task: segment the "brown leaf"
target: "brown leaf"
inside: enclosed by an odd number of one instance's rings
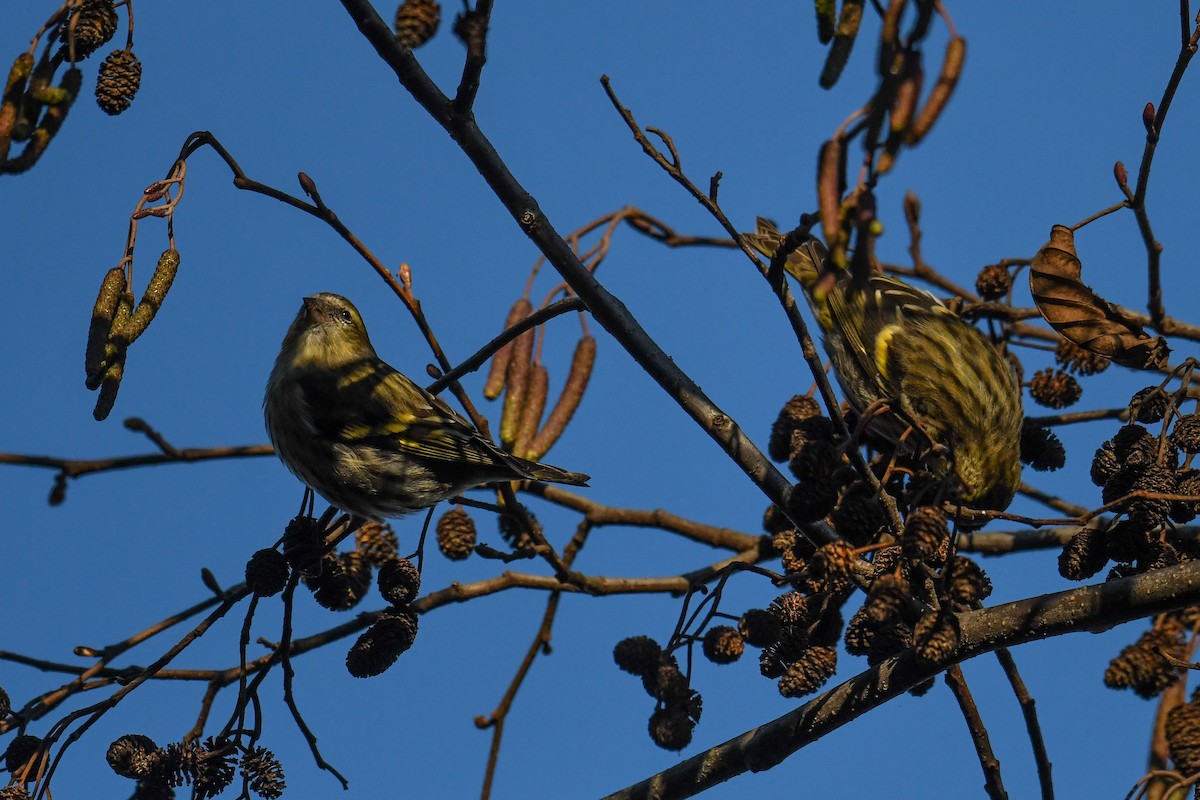
[[[1136,323],[1081,282],[1082,265],[1075,251],[1073,230],[1061,225],[1052,228],[1050,241],[1040,249],[1030,265],[1030,284],[1033,297],[1039,311],[1049,324],[1065,338],[1083,348],[1107,357],[1124,366],[1141,369],[1158,369],[1166,366],[1170,350],[1162,337],[1151,337]]]

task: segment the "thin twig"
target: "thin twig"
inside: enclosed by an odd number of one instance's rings
[[[1096,212],[1072,226],[1070,226],[1070,230],[1075,231],[1103,217],[1129,207],[1131,205],[1129,200],[1125,200],[1100,211]]]
[[[27,657],[19,654],[0,651],[0,660],[25,664],[42,670],[77,675],[74,681],[36,697],[36,704],[23,709],[21,714],[0,721],[0,734],[21,724],[21,719],[31,719],[43,717],[74,694],[97,688],[114,680],[125,681],[139,674],[141,670],[137,667],[116,669],[108,666],[113,660],[144,641],[218,605],[221,599],[212,597],[174,614],[119,642],[96,649],[87,647],[77,648],[77,654],[99,659],[87,667],[62,664]],[[96,678],[105,679],[101,684],[92,681]]]
[[[1166,769],[1170,759],[1170,748],[1166,735],[1166,723],[1171,710],[1187,702],[1186,683],[1180,680],[1176,680],[1164,690],[1158,699],[1148,757],[1148,770],[1152,772]],[[1166,791],[1155,797],[1162,798],[1170,797]]]
[[[1030,498],[1042,503],[1047,506],[1063,513],[1079,518],[1084,517],[1088,512],[1087,508],[1071,503],[1023,482],[1019,485],[1018,494]],[[1068,520],[1072,522],[1077,520]]]
[[[957,663],[946,671],[944,679],[954,695],[967,724],[985,779],[985,790],[992,800],[1007,800],[1008,795],[1004,788],[999,763],[991,746],[989,734],[983,722],[960,667]]]
[[[493,355],[506,344],[528,330],[558,316],[586,308],[578,297],[568,297],[540,309],[503,332],[458,366],[442,375],[425,389],[433,394],[437,394],[452,382],[478,369]]]
[[[1160,332],[1165,313],[1163,305],[1160,272],[1162,245],[1156,239],[1152,229],[1145,203],[1152,162],[1167,114],[1184,73],[1196,51],[1200,33],[1200,25],[1196,26],[1189,38],[1184,41],[1165,89],[1151,120],[1147,125],[1147,135],[1131,204],[1147,251],[1149,284],[1149,307],[1151,323]]]
[[[10,453],[0,453],[0,464],[41,467],[58,470],[70,478],[102,472],[168,463],[192,463],[211,460],[272,455],[274,451],[270,445],[243,446],[181,449],[172,454],[161,452],[140,455],[93,459],[77,459]]]
[[[318,767],[331,773],[342,785],[343,790],[348,789],[348,782],[339,771],[325,760],[317,746],[317,738],[305,721],[296,702],[293,688],[295,672],[291,662],[292,616],[294,594],[299,578],[299,572],[293,571],[289,578],[283,594],[283,602],[284,608],[282,636],[278,651],[282,656],[284,696],[285,702],[305,740]]]
[[[171,456],[178,456],[179,451],[167,441],[163,435],[141,418],[135,417],[131,417],[124,420],[124,427],[129,430],[142,433],[165,454]]]
[[[66,733],[66,738],[62,743],[34,798],[42,798],[47,791],[52,777],[68,748],[106,713],[114,708],[127,696],[143,683],[149,680],[196,640],[202,636],[238,602],[246,596],[246,592],[238,593],[231,590],[222,603],[199,624],[149,666],[103,701],[71,713],[55,723],[44,738],[44,745],[50,747]],[[81,723],[67,734],[72,725],[82,719]]]
[[[785,312],[837,432],[846,440],[850,439],[849,431],[825,372],[823,363],[787,283],[782,274],[782,262],[788,254],[778,251],[772,260],[780,263],[780,269],[773,270],[761,264],[749,246],[739,238],[738,232],[712,197],[701,190],[683,171],[679,154],[671,137],[662,130],[647,126],[644,133],[631,111],[620,102],[607,76],[602,76],[601,83],[609,99],[645,153],[698,201],[739,244],[741,249],[768,282]],[[896,534],[903,525],[893,499],[883,491],[878,478],[868,467],[857,448],[850,448],[847,454],[860,476],[881,497]],[[669,160],[649,139],[645,132],[653,133],[663,141],[670,154]]]
[[[474,35],[465,39],[467,51],[461,78],[452,104],[451,113],[457,117],[471,114],[480,85],[481,74],[486,61],[486,43],[493,0],[477,0],[475,9],[466,12],[470,17]]]
[[[397,279],[324,202],[312,178],[301,171],[299,178],[302,188],[314,202],[308,203],[282,191],[247,177],[243,169],[228,151],[209,131],[199,131],[188,135],[177,159],[182,162],[204,145],[214,150],[234,175],[233,185],[239,189],[261,194],[306,212],[326,223],[364,259],[403,303],[421,332],[443,372],[448,372],[452,367],[423,313],[420,303],[411,290],[411,282]],[[486,434],[488,430],[486,418],[479,414],[460,385],[452,382],[451,388],[475,425]],[[407,276],[407,267],[402,266],[401,275]],[[395,47],[402,48],[396,41]]]
[[[1005,647],[996,649],[996,656],[1013,690],[1022,711],[1036,763],[1042,800],[1053,800],[1054,792],[1051,774],[1052,766],[1047,753],[1036,710],[1036,702],[1028,690],[1019,672],[1015,661],[1009,649]]]
[[[628,225],[644,235],[666,246],[673,248],[695,246],[702,246],[732,249],[740,249],[739,243],[731,238],[710,237],[680,234],[661,221],[636,208],[630,209],[624,220]]]
[[[562,592],[554,591],[549,596],[543,616],[537,632],[508,687],[495,710],[488,717],[477,717],[475,723],[478,728],[492,728],[492,736],[481,795],[482,800],[490,798],[506,720],[518,693],[524,682],[538,654],[549,654],[552,630]],[[585,520],[577,527],[575,535],[564,550],[563,561],[568,567],[572,565],[577,554],[583,545],[591,526]]]
[[[910,244],[908,248],[913,265],[911,270],[891,265],[883,265],[882,269],[886,272],[919,279],[972,303],[980,301],[978,295],[946,278],[924,260],[921,245],[923,233],[919,223],[919,212],[915,214],[905,213],[909,234]],[[916,196],[912,194],[914,201]]]
[[[759,547],[764,537],[715,526],[687,519],[661,509],[646,510],[612,507],[557,486],[542,484],[533,484],[525,490],[553,503],[583,513],[588,522],[595,526],[612,525],[656,528],[673,532],[697,542],[737,551],[749,550]]]
[[[1039,416],[1027,416],[1026,420],[1035,425],[1054,426],[1111,419],[1129,420],[1128,406],[1119,408],[1099,409],[1086,411],[1066,412],[1058,414]]]
[[[197,719],[191,730],[183,736],[183,742],[192,742],[197,740],[202,736],[215,699],[222,687],[217,681],[210,681],[202,698]]]

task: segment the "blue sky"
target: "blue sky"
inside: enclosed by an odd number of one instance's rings
[[[102,274],[121,257],[128,217],[144,187],[164,174],[188,132],[211,129],[254,178],[298,194],[295,173],[307,171],[338,216],[388,265],[410,264],[417,293],[451,360],[464,358],[495,333],[538,255],[462,154],[400,87],[335,2],[138,4],[135,51],[144,64],[143,87],[129,112],[110,120],[85,95],[32,173],[4,178],[0,206],[10,318],[0,451],[88,458],[146,452],[151,445],[119,422],[140,415],[179,447],[262,443],[261,393],[282,336],[303,295],[332,290],[355,300],[384,359],[417,378],[431,359],[414,324],[370,269],[327,227],[278,203],[231,188],[229,173],[211,152],[194,155],[175,228],[181,271],[160,316],[131,352],[117,407],[107,422],[94,422],[80,364],[90,308]],[[758,213],[789,221],[812,207],[816,149],[873,85],[872,20],[840,83],[828,93],[815,85],[823,58],[806,3],[498,3],[476,116],[497,150],[563,234],[624,205],[636,205],[686,233],[721,235],[705,212],[642,154],[599,87],[603,73],[640,122],[669,132],[698,182],[720,169],[725,213],[749,229]],[[1055,222],[1073,223],[1119,200],[1110,172],[1118,158],[1135,171],[1144,138],[1140,109],[1160,96],[1179,49],[1178,5],[1114,3],[960,3],[950,9],[969,44],[966,72],[941,123],[880,185],[881,258],[904,263],[907,243],[899,201],[910,188],[922,198],[925,259],[966,285],[984,263],[1034,254]],[[7,611],[0,620],[0,648],[71,662],[73,646],[113,643],[204,596],[200,567],[234,584],[251,552],[274,542],[299,503],[300,485],[272,458],[109,473],[72,482],[64,506],[48,508],[49,471],[3,467],[0,488],[6,515]],[[345,674],[341,645],[300,660],[297,696],[327,758],[350,778],[353,798],[403,790],[416,797],[477,795],[490,739],[471,722],[494,708],[538,626],[545,596],[516,591],[427,614],[414,648],[383,676],[363,682]],[[599,796],[678,762],[645,735],[651,700],[610,662],[612,644],[631,633],[667,638],[679,610],[675,598],[564,598],[549,658],[539,660],[508,721],[495,798]],[[599,276],[669,353],[761,445],[781,403],[811,382],[769,290],[741,257],[726,251],[668,250],[622,229]],[[547,460],[594,476],[588,497],[613,505],[665,510],[754,533],[766,499],[596,325],[597,371],[578,416]],[[923,699],[902,698],[814,744],[769,773],[743,776],[710,792],[713,799],[792,790],[845,793],[847,767],[868,752],[872,769],[854,772],[854,793],[977,795],[983,782],[958,710],[942,684]],[[1100,635],[1080,634],[1019,648],[1015,655],[1039,705],[1060,797],[1123,793],[1143,772],[1154,705],[1102,687],[1104,664],[1141,629],[1133,624]],[[1198,298],[1194,277],[1196,75],[1187,74],[1168,118],[1150,186],[1150,211],[1163,253],[1167,309],[1188,321]],[[54,784],[59,796],[122,796],[130,787],[103,764],[107,743],[127,731],[174,742],[193,724],[201,688],[156,684],[137,692],[75,745]],[[699,662],[694,680],[706,712],[685,757],[793,709],[749,658],[729,667]],[[577,567],[594,575],[649,576],[692,571],[718,555],[660,532],[609,527],[595,532]],[[1144,253],[1131,213],[1109,216],[1077,237],[1086,280],[1111,301],[1145,307]],[[992,658],[964,665],[1014,798],[1036,792],[1036,778],[1018,707]],[[313,765],[271,682],[263,743],[282,756],[292,798],[331,797],[339,785]],[[985,561],[999,602],[1066,588],[1052,551]],[[1087,506],[1100,502],[1086,475],[1092,450],[1115,429],[1106,422],[1067,430],[1068,469],[1036,482]],[[0,4],[0,41],[15,56],[54,8],[53,2]],[[179,667],[234,664],[240,614],[232,615],[179,660]],[[457,83],[464,48],[445,29],[417,57],[447,92]],[[1085,384],[1081,409],[1120,405],[1147,380],[1118,369]],[[423,579],[428,590],[495,574],[496,562],[450,563],[433,554]],[[545,350],[553,381],[561,381],[579,328],[567,317],[552,325]],[[0,661],[0,681],[18,705],[58,679]],[[776,592],[746,575],[731,582],[728,611],[766,604]],[[150,219],[140,230],[137,275],[143,281],[166,241],[163,226]],[[575,518],[531,503],[557,544],[570,538]],[[301,597],[297,627],[313,632],[341,621]],[[278,605],[267,604],[255,635],[278,637]],[[410,547],[421,523],[404,519],[396,529]],[[866,668],[842,653],[840,678]],[[483,539],[498,543],[491,520],[478,516]],[[152,645],[129,663],[149,663],[163,648]],[[544,272],[533,295],[539,299],[556,281]],[[1025,374],[1048,362],[1030,351]],[[84,66],[88,87],[99,57]]]

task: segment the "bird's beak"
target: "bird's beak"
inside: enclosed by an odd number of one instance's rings
[[[303,300],[303,312],[307,322],[310,324],[317,324],[324,318],[323,305],[320,300],[313,297],[305,297]]]

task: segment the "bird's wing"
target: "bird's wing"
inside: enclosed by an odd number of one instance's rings
[[[427,459],[489,466],[500,460],[497,448],[485,440],[472,425],[443,402],[378,358],[368,358],[348,366],[336,378],[301,380],[301,386],[319,434],[337,441],[392,448]]]
[[[874,291],[877,302],[885,318],[893,318],[898,315],[916,312],[939,313],[953,313],[936,297],[930,293],[912,286],[898,279],[884,275],[872,275],[870,279],[870,287]]]
[[[857,367],[858,375],[850,378],[855,385],[865,386],[874,385],[876,391],[867,393],[887,397],[895,396],[895,388],[890,385],[877,367],[875,349],[876,341],[882,329],[878,315],[869,305],[873,300],[869,293],[859,290],[846,279],[826,293],[824,307],[814,308],[823,327],[827,327],[826,343],[827,349],[832,345],[838,347],[844,354],[840,369],[848,369],[851,363]],[[860,401],[852,397],[852,402]]]
[[[817,239],[808,239],[789,253],[783,267],[806,288],[815,282],[824,268],[824,261],[827,250]],[[775,252],[783,242],[785,237],[778,229],[774,222],[764,217],[756,217],[756,232],[740,234],[742,238],[755,250],[770,259],[774,257]]]
[[[829,298],[830,313],[840,322],[843,333],[850,343],[850,351],[866,374],[874,374],[882,397],[900,397],[901,390],[892,371],[885,368],[890,339],[905,319],[915,319],[932,314],[954,315],[938,298],[927,292],[885,275],[876,274],[870,276],[864,287],[850,279],[843,283],[841,292],[831,292]],[[861,330],[851,322],[856,319],[861,320]]]
[[[743,233],[742,236],[752,248],[768,258],[772,257],[783,238],[776,225],[773,221],[763,217],[756,217],[756,229],[754,233]]]

